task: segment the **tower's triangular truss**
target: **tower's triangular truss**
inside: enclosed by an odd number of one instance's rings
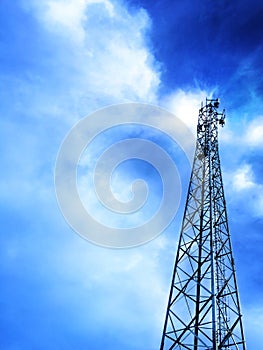
[[[218,149],[218,124],[224,125],[224,114],[217,111],[219,104],[218,99],[214,100],[206,100],[206,105],[200,109],[197,130],[197,143],[180,237],[173,276],[165,322],[161,345],[161,349],[217,350],[222,349],[228,350],[241,349],[246,350],[242,323],[238,292],[228,224]]]

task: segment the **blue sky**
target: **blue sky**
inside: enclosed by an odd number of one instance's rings
[[[221,105],[227,112],[226,127],[220,131],[220,145],[223,176],[248,349],[263,349],[262,257],[263,253],[262,222],[263,216],[262,150],[263,146],[263,21],[263,6],[261,1],[155,1],[79,0],[2,0],[0,8],[1,24],[0,58],[1,62],[0,80],[2,169],[1,174],[1,225],[0,264],[1,282],[0,350],[53,349],[92,349],[154,350],[159,347],[173,264],[190,168],[182,167],[182,202],[176,218],[165,232],[153,241],[137,248],[118,250],[102,248],[86,241],[73,232],[64,220],[56,201],[53,179],[56,156],[63,138],[77,121],[100,108],[113,104],[133,101],[159,105],[176,114],[194,131],[200,102],[213,93],[221,98]],[[149,199],[158,199],[160,188],[156,174],[137,162],[133,167],[127,164],[119,174],[115,190],[123,195],[121,185],[127,186],[132,176],[138,173],[147,178],[154,192]],[[163,136],[153,136],[146,129],[145,134],[149,139],[155,139],[180,163],[175,146]],[[98,148],[104,143],[103,138],[88,152],[90,162],[94,161]],[[113,142],[127,136],[123,130],[109,135],[107,139]]]

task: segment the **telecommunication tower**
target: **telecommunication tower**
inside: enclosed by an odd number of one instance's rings
[[[206,103],[199,111],[196,147],[184,214],[169,297],[160,349],[219,350],[246,350],[234,262],[232,251],[222,179],[218,146],[218,125],[224,126],[225,120],[225,112],[218,112],[219,99],[206,99]]]

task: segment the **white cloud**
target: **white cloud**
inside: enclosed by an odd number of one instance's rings
[[[238,169],[237,169],[233,175],[233,185],[235,190],[240,191],[246,189],[250,189],[256,186],[256,185],[253,180],[254,179],[253,172],[250,165],[246,164],[244,165]]]
[[[247,164],[243,164],[242,166],[233,172],[225,173],[226,185],[228,196],[231,200],[231,201],[236,200],[239,207],[242,207],[244,211],[251,216],[256,217],[263,217],[263,185],[256,182],[253,170],[251,165]]]
[[[48,190],[53,191],[52,167],[60,143],[72,124],[82,117],[102,106],[130,100],[155,101],[159,82],[159,73],[153,56],[147,45],[145,37],[150,26],[150,20],[145,10],[138,9],[131,14],[125,6],[109,0],[50,0],[46,1],[30,0],[23,3],[25,10],[31,12],[41,26],[42,31],[44,52],[49,52],[51,57],[43,56],[40,65],[28,70],[28,79],[21,80],[15,76],[11,76],[4,82],[11,87],[16,103],[7,113],[9,121],[6,127],[10,134],[7,140],[23,139],[23,143],[11,153],[15,163],[19,162],[14,173],[12,169],[6,168],[6,178],[3,184],[6,194],[30,198],[32,191],[32,184],[41,185],[46,192],[46,185],[39,176],[40,166],[37,160],[41,160],[41,165],[48,173]],[[22,125],[13,117],[21,114],[26,117],[28,122]],[[38,40],[33,32],[29,40]],[[23,165],[19,160],[23,153]],[[39,135],[36,141],[34,135]],[[32,139],[32,145],[28,145]],[[10,154],[10,146],[7,153]],[[19,171],[20,177],[16,176]]]
[[[102,12],[106,10],[107,15],[111,17],[114,15],[114,8],[110,1],[106,0],[49,0],[44,3],[40,1],[32,1],[31,3],[36,12],[38,17],[48,30],[58,32],[68,37],[72,40],[79,44],[84,44],[86,34],[84,25],[88,18],[88,10],[93,5],[99,5],[98,9]]]
[[[189,91],[187,92],[182,90],[178,90],[163,98],[160,102],[161,105],[173,113],[185,123],[192,131],[195,136],[196,132],[196,128],[198,119],[198,115],[202,100],[204,103],[207,98],[211,97],[211,93],[203,90],[197,91]]]
[[[255,119],[248,125],[245,136],[245,141],[249,146],[256,147],[262,147],[263,145],[263,117],[261,116],[259,116],[259,117]]]
[[[159,75],[158,66],[146,42],[146,36],[151,24],[147,13],[144,9],[139,9],[131,14],[122,4],[108,0],[52,0],[45,2],[39,2],[32,0],[30,9],[41,24],[46,32],[53,35],[52,40],[57,40],[57,50],[61,52],[62,57],[61,62],[63,67],[66,63],[67,76],[73,74],[71,81],[70,91],[75,90],[75,103],[85,105],[87,110],[83,113],[87,113],[103,105],[132,100],[147,102],[152,102],[156,100],[156,94],[159,83]]]
[[[245,115],[240,118],[242,122],[236,123],[237,124],[232,123],[228,123],[228,114],[227,117],[227,122],[221,137],[222,141],[230,145],[238,145],[241,152],[248,151],[250,152],[252,148],[255,149],[262,148],[263,144],[263,116],[258,116],[252,120],[247,120],[247,117]]]

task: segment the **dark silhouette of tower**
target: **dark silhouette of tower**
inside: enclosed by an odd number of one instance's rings
[[[206,99],[206,104],[200,108],[197,129],[197,142],[183,220],[174,270],[160,349],[217,350],[221,349],[228,350],[246,349],[243,329],[234,262],[231,245],[218,149],[218,125],[224,126],[225,120],[224,112],[218,113],[219,99]]]

